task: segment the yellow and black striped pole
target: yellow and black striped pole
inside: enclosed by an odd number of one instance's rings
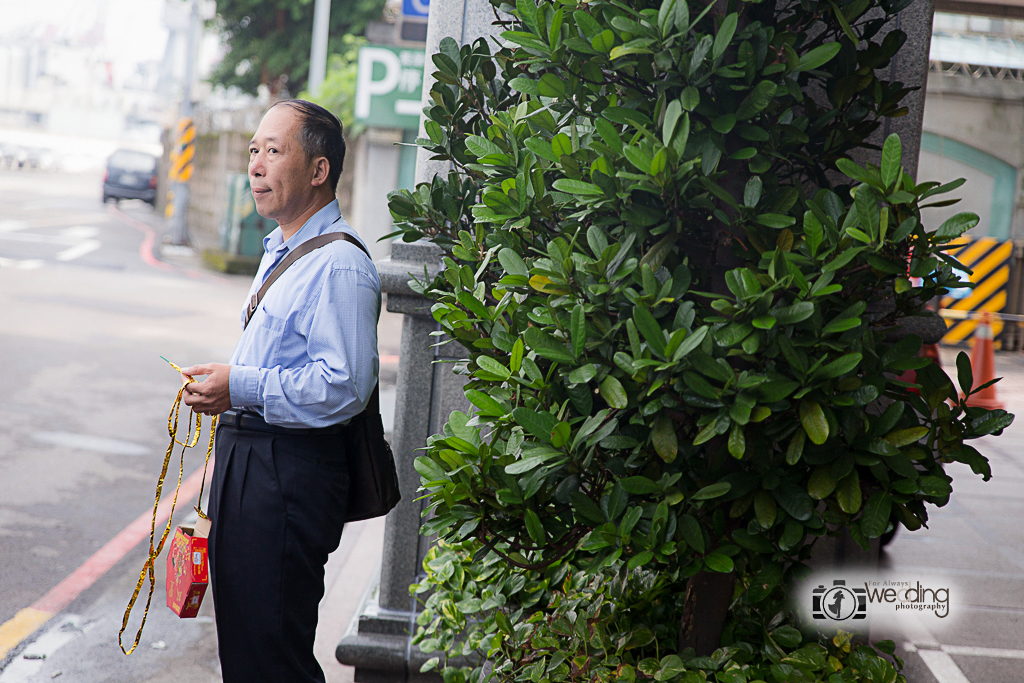
[[[171,222],[171,235],[174,244],[187,244],[186,224],[187,212],[190,195],[189,183],[193,175],[196,150],[196,128],[192,118],[186,116],[179,119],[175,128],[174,140],[170,153],[170,166],[168,176],[170,186],[167,199],[166,216]]]

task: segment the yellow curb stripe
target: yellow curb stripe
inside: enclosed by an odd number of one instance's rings
[[[54,613],[29,607],[21,610],[11,619],[0,625],[0,660],[9,652],[53,617]]]

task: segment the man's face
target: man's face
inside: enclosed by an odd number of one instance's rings
[[[278,106],[270,109],[264,116],[250,144],[250,158],[248,172],[252,193],[258,214],[285,224],[299,216],[314,200],[317,188],[313,185],[314,165],[307,157],[299,140],[301,114],[289,106]]]

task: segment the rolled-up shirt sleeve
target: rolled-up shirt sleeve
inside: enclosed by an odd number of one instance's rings
[[[233,364],[229,380],[232,405],[238,407],[259,407],[267,423],[289,427],[319,427],[347,422],[366,407],[378,378],[377,324],[380,308],[380,296],[377,284],[367,271],[344,264],[334,264],[325,272],[317,291],[311,292],[303,308],[290,318],[280,322],[287,328],[280,331],[288,338],[305,340],[307,361],[294,367],[259,367]]]

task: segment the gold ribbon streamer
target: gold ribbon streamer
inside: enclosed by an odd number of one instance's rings
[[[167,449],[156,489],[151,529],[149,555],[142,569],[132,597],[128,603],[118,635],[119,645],[125,655],[130,655],[138,646],[147,618],[155,588],[155,562],[162,551],[172,526],[174,513],[183,476],[185,450],[193,447],[198,443],[202,421],[202,415],[190,409],[189,421],[186,435],[191,432],[192,422],[192,414],[196,416],[195,431],[191,438],[187,436],[183,442],[177,439],[179,416],[185,387],[196,380],[190,377],[179,390],[168,417],[168,432],[171,440]],[[167,523],[160,537],[159,543],[155,543],[157,512],[161,500],[162,492],[175,444],[182,446],[177,482]],[[143,618],[132,646],[126,650],[122,641],[123,634],[127,628],[129,617],[148,575],[150,585]],[[209,443],[204,466],[203,479],[196,509],[199,516],[204,519],[209,519],[201,508],[207,468],[214,448],[214,439],[219,416],[213,416],[211,424]],[[181,369],[171,364],[177,371]]]

